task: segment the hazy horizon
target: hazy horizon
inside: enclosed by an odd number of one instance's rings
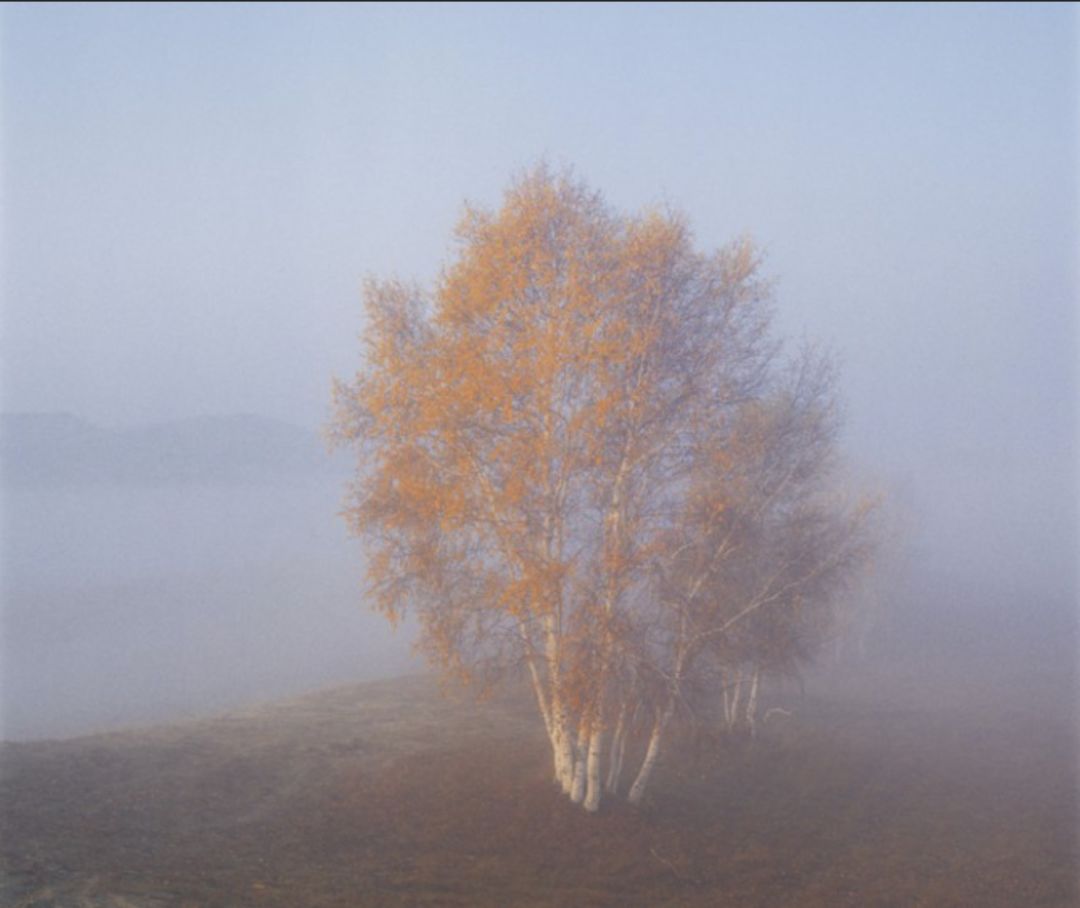
[[[331,376],[348,376],[360,366],[361,282],[368,274],[431,283],[454,255],[453,229],[466,201],[493,208],[514,176],[541,160],[568,167],[622,212],[664,203],[685,212],[700,249],[714,249],[747,232],[761,245],[776,285],[777,325],[795,343],[807,338],[837,352],[845,411],[844,452],[889,501],[905,560],[926,576],[953,577],[945,602],[997,591],[1015,618],[1076,620],[1080,218],[1078,214],[1080,27],[1076,5],[577,6],[15,5],[0,9],[0,186],[3,198],[0,330],[0,411],[72,414],[97,426],[123,428],[222,414],[257,414],[317,431],[328,417]],[[360,558],[347,553],[333,495],[294,501],[297,526],[316,520],[334,560],[333,627],[345,628],[346,585],[359,613]],[[4,490],[5,573],[53,563],[52,541],[65,535]],[[225,538],[217,556],[200,549],[200,521],[214,521],[224,504],[205,499],[205,510],[156,538],[165,552],[231,561]],[[259,534],[263,503],[237,499],[234,527]],[[26,618],[41,592],[7,586],[5,612]],[[95,517],[70,502],[48,512],[91,533]],[[114,518],[116,556],[142,523]],[[147,504],[127,498],[116,513],[145,514]],[[298,529],[296,558],[318,559]]]

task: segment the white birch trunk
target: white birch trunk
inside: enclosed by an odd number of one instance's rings
[[[565,793],[569,794],[572,781],[573,767],[572,749],[568,744],[568,733],[565,728],[554,722],[551,737],[551,743],[553,752],[555,779]]]
[[[559,648],[555,620],[551,615],[545,621],[546,641],[545,645],[550,693],[549,714],[550,731],[549,735],[553,749],[556,779],[565,794],[570,795],[572,791],[575,767],[574,743],[567,711],[562,698],[560,683],[561,674],[559,660]]]
[[[586,770],[586,791],[583,806],[587,812],[596,812],[600,805],[602,791],[601,787],[600,774],[604,734],[602,722],[598,721],[592,724],[588,747]]]
[[[572,803],[580,803],[584,800],[586,783],[586,771],[588,736],[588,728],[584,725],[580,730],[574,757],[574,768],[570,796]]]
[[[628,723],[626,722],[627,704],[624,703],[620,710],[613,736],[610,753],[609,770],[605,785],[605,790],[613,794],[617,793],[623,764]]]
[[[558,781],[563,791],[567,795],[571,794],[573,784],[575,764],[574,757],[574,750],[570,732],[564,727],[560,735],[559,748],[559,772]]]
[[[742,676],[742,670],[741,668],[736,671],[736,682],[731,694],[730,713],[728,717],[728,730],[732,732],[738,723],[739,713],[739,708],[741,700]]]
[[[636,806],[640,804],[659,756],[662,738],[671,710],[666,710],[656,718],[643,762],[627,796],[628,802]]]
[[[573,765],[572,746],[566,724],[565,712],[558,698],[558,691],[552,688],[550,701],[545,694],[540,676],[534,662],[530,659],[529,666],[535,694],[552,750],[554,775],[566,794],[569,793],[573,774]]]
[[[640,804],[659,756],[663,736],[667,726],[674,713],[688,654],[687,650],[680,647],[675,663],[667,701],[662,713],[658,714],[647,746],[646,755],[628,794],[628,801],[635,806]],[[685,640],[686,624],[684,615],[680,636]]]
[[[572,734],[569,728],[567,715],[557,692],[553,691],[551,711],[551,743],[553,749],[556,779],[565,794],[570,795],[572,787],[574,772],[574,751]]]
[[[757,706],[760,672],[760,667],[756,666],[753,671],[751,685],[747,701],[745,715],[745,720],[751,737],[756,736],[756,722]]]
[[[550,738],[552,737],[553,731],[551,712],[544,688],[535,660],[530,657],[527,662],[534,692],[544,724]]]

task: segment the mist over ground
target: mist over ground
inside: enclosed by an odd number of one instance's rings
[[[701,249],[714,249],[745,231],[760,241],[776,286],[778,326],[791,337],[821,341],[840,355],[848,457],[885,494],[892,524],[874,597],[876,657],[963,664],[972,653],[993,653],[1075,674],[1077,575],[1077,10],[1036,4],[983,7],[550,8],[240,7],[6,6],[1,15],[4,221],[0,363],[5,438],[3,502],[3,735],[70,734],[120,722],[156,720],[415,665],[361,596],[362,560],[335,517],[344,473],[319,466],[315,429],[325,421],[331,375],[347,376],[360,365],[360,282],[368,274],[429,281],[453,252],[452,228],[466,200],[492,207],[511,177],[540,158],[571,167],[621,211],[665,203],[684,210]],[[299,427],[312,446],[300,457],[286,427]],[[281,462],[267,467],[258,451],[274,449]]]
[[[313,432],[260,417],[222,417],[114,431],[68,416],[22,414],[4,418],[3,575],[2,737],[15,740],[65,736],[141,723],[166,721],[272,699],[335,683],[383,677],[424,669],[411,650],[412,628],[394,630],[363,603],[363,557],[338,514],[349,469],[348,457],[330,457]],[[846,669],[839,675],[832,650],[808,677],[853,678],[855,690],[871,675],[900,668],[947,680],[951,697],[1001,695],[1018,672],[1025,685],[1041,675],[1051,679],[1053,709],[1064,719],[1076,693],[1076,504],[1067,465],[1047,462],[1040,473],[1007,468],[990,459],[912,476],[875,478],[885,497],[880,558],[856,604],[856,623],[837,644]],[[930,703],[941,695],[931,683],[923,692]]]
[[[336,516],[344,485],[343,462],[329,459],[313,432],[256,417],[220,417],[115,432],[70,417],[24,415],[4,419],[3,580],[2,737],[15,740],[67,736],[135,724],[179,719],[328,685],[414,671],[408,628],[396,633],[361,606],[362,559]]]

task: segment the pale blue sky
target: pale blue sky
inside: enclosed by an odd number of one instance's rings
[[[990,457],[1019,465],[1047,461],[1058,469],[1075,454],[1077,327],[1077,7],[1064,5],[860,6],[226,6],[5,6],[2,11],[3,244],[2,403],[5,410],[66,410],[109,425],[216,412],[253,411],[316,426],[325,416],[330,376],[356,366],[360,281],[365,274],[431,278],[451,252],[450,232],[465,199],[494,205],[511,176],[540,157],[569,165],[623,210],[662,200],[686,211],[704,248],[747,230],[767,248],[784,326],[833,345],[843,358],[851,444],[891,465]]]

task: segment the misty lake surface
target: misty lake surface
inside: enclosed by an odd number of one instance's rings
[[[276,483],[232,484],[111,485],[6,489],[2,501],[3,532],[2,583],[3,601],[0,734],[8,740],[66,736],[127,725],[173,720],[347,681],[372,679],[417,670],[408,627],[395,631],[362,603],[363,567],[357,544],[349,538],[339,516],[342,482],[325,476]]]

